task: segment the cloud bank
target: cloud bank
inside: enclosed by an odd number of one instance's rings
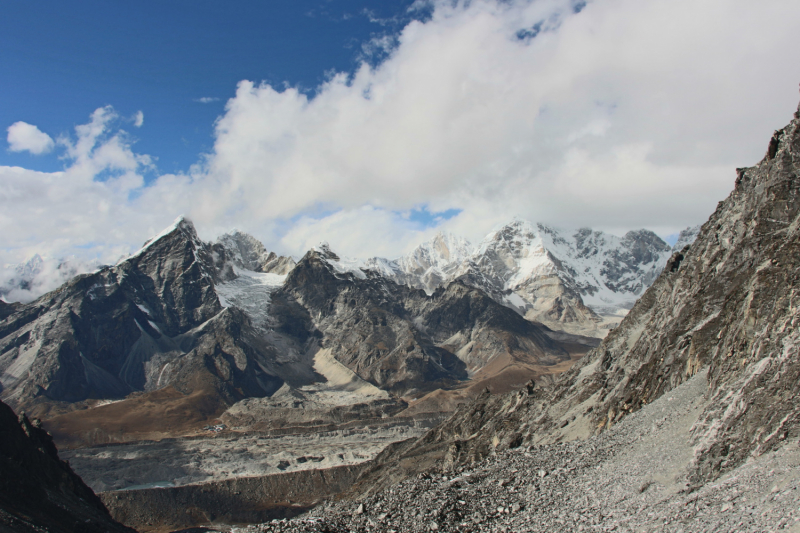
[[[58,139],[66,161],[63,172],[43,173],[15,167],[0,167],[0,250],[6,261],[22,261],[36,252],[52,256],[80,251],[106,262],[130,251],[181,213],[190,216],[206,238],[235,226],[255,234],[274,250],[298,254],[323,239],[344,255],[399,255],[435,229],[413,221],[407,214],[422,207],[432,213],[459,210],[443,226],[474,241],[513,214],[566,227],[588,226],[618,232],[645,226],[666,235],[705,220],[733,186],[734,168],[757,163],[773,129],[784,126],[797,103],[800,4],[783,2],[754,3],[740,0],[597,0],[580,6],[566,0],[469,2],[433,2],[431,18],[410,23],[390,42],[384,38],[374,46],[393,46],[379,66],[364,64],[354,72],[334,74],[310,97],[294,88],[242,80],[216,124],[214,149],[183,175],[160,175],[145,184],[144,174],[157,172],[151,157],[134,153],[132,139],[119,128],[119,118],[109,106],[96,110],[87,124]],[[9,146],[32,151],[46,149],[34,125]]]

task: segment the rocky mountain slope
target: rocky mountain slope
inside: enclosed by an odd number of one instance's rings
[[[19,309],[0,323],[0,367],[3,398],[19,406],[36,404],[38,400],[77,402],[92,398],[122,398],[135,391],[150,391],[169,385],[186,392],[201,387],[215,388],[222,396],[232,399],[243,395],[265,395],[278,388],[283,382],[254,361],[255,354],[246,341],[247,330],[241,311],[221,307],[214,285],[233,275],[224,254],[199,240],[190,222],[180,219],[176,224],[146,244],[138,253],[115,266],[75,278],[64,286]]]
[[[764,454],[696,490],[687,489],[686,466],[693,453],[691,438],[692,425],[702,411],[707,384],[705,370],[607,430],[587,439],[498,450],[479,462],[450,469],[435,463],[425,472],[355,501],[346,499],[327,503],[294,520],[274,520],[246,527],[222,528],[218,531],[244,533],[293,532],[349,533],[354,532],[489,532],[550,533],[554,531],[685,532],[715,531],[730,532],[796,531],[800,522],[800,450],[795,440],[772,452]]]
[[[496,373],[513,364],[552,365],[569,358],[568,350],[546,335],[544,331],[475,289],[457,282],[428,296],[424,292],[391,282],[369,271],[348,267],[327,245],[309,252],[289,274],[280,292],[282,297],[289,297],[305,309],[321,337],[322,346],[330,351],[336,359],[366,380],[382,388],[401,394],[417,393],[455,385],[494,364]]]
[[[132,530],[114,521],[101,501],[70,468],[68,464],[60,460],[51,437],[40,426],[38,420],[31,421],[24,415],[18,418],[8,406],[0,401],[0,531],[22,533],[46,531],[53,533],[111,533],[136,533]]]
[[[755,167],[738,170],[734,189],[702,227],[695,243],[673,254],[661,275],[639,300],[618,328],[552,385],[504,396],[481,396],[423,438],[387,452],[363,486],[366,491],[401,478],[428,460],[455,468],[477,461],[496,451],[528,444],[543,444],[588,438],[611,427],[669,392],[702,371],[707,373],[708,389],[687,437],[691,444],[684,477],[688,487],[695,488],[740,465],[800,437],[798,390],[800,369],[798,291],[800,284],[800,139],[800,109],[790,124],[773,135],[764,159]]]

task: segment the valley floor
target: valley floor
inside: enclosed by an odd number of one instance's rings
[[[582,441],[519,448],[498,453],[475,465],[452,472],[425,474],[365,499],[327,504],[294,519],[240,527],[218,527],[219,531],[248,532],[298,531],[333,532],[501,531],[506,532],[605,531],[733,532],[800,531],[800,447],[796,441],[787,442],[779,449],[753,459],[700,488],[690,491],[686,476],[694,451],[689,431],[705,405],[705,372],[700,374],[598,436]]]
[[[422,435],[435,421],[398,420],[388,419],[383,425],[378,421],[339,429],[316,431],[309,427],[294,434],[271,434],[267,432],[248,432],[226,431],[201,437],[164,439],[160,441],[142,441],[65,450],[59,453],[95,492],[179,486],[228,479],[358,464],[372,458],[390,443]]]

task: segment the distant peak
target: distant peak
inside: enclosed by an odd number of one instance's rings
[[[217,242],[222,242],[226,240],[232,239],[238,241],[242,241],[257,242],[261,245],[260,241],[250,234],[237,228],[233,228],[225,233],[217,237]]]
[[[339,261],[340,257],[331,249],[330,244],[326,241],[322,241],[317,246],[313,246],[311,250],[317,252],[321,257],[335,261]]]
[[[194,231],[194,224],[189,218],[184,215],[179,215],[173,222],[173,224],[169,227],[174,229],[181,228],[190,228]]]
[[[186,238],[194,241],[198,239],[195,227],[192,221],[183,215],[179,215],[172,224],[144,243],[141,249],[136,252],[129,257],[121,260],[121,262],[127,259],[132,259],[139,256],[155,244],[164,238],[177,232],[179,232],[186,236]]]

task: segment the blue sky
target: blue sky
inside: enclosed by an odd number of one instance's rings
[[[0,16],[0,168],[0,264],[20,263],[37,253],[50,260],[70,256],[109,263],[131,252],[182,214],[193,220],[202,238],[211,239],[234,227],[250,232],[278,253],[300,254],[324,239],[341,255],[397,257],[443,228],[475,241],[514,216],[567,228],[590,227],[618,234],[645,227],[667,237],[704,221],[732,187],[736,168],[757,164],[773,130],[784,126],[797,106],[800,65],[800,3],[780,0],[757,4],[747,0],[408,0],[391,2],[355,0],[236,1],[176,0],[156,2],[4,2]]]
[[[0,106],[0,124],[7,125],[20,120],[33,124],[54,137],[69,132],[99,106],[112,105],[123,118],[142,110],[146,119],[141,129],[126,127],[136,138],[136,150],[155,157],[159,172],[183,172],[213,147],[213,125],[241,79],[266,81],[278,87],[285,83],[313,94],[329,72],[352,71],[363,55],[362,45],[374,37],[398,31],[412,16],[425,17],[424,11],[409,14],[410,1],[318,0],[275,0],[270,2],[201,0],[118,2],[83,0],[76,2],[46,1],[4,3],[0,20],[0,81],[3,96]],[[64,167],[56,154],[40,158],[4,150],[0,152],[0,163],[53,172]]]

